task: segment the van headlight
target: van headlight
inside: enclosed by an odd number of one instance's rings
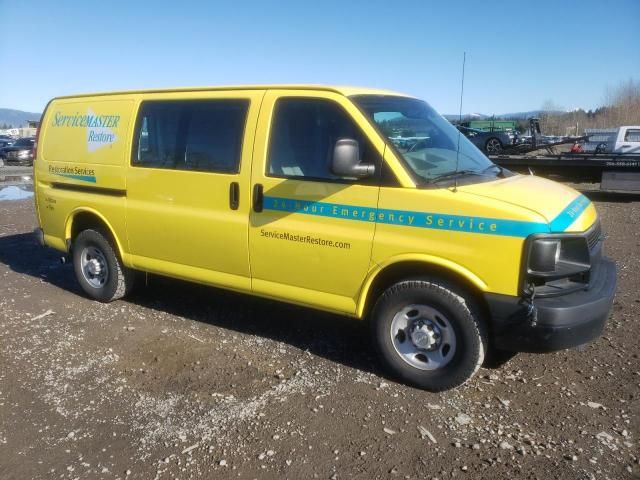
[[[551,235],[543,234],[533,236],[528,239],[525,246],[525,290],[535,289],[535,295],[540,296],[555,294],[568,293],[568,289],[573,290],[584,287],[588,284],[591,265],[589,246],[585,237],[573,234],[561,235]]]

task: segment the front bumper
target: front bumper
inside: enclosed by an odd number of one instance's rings
[[[4,161],[6,165],[21,166],[32,166],[33,164],[33,158],[18,158],[20,159],[12,158],[5,158]]]
[[[33,152],[29,150],[21,150],[19,151],[14,151],[4,152],[3,155],[4,162],[7,164],[18,165],[31,165],[33,162]]]
[[[616,265],[609,259],[603,257],[597,271],[597,275],[591,282],[587,289],[560,296],[536,299],[534,303],[537,313],[534,323],[529,312],[528,305],[521,298],[494,294],[485,294],[491,317],[491,328],[494,345],[499,349],[523,352],[549,352],[574,347],[587,343],[600,335],[611,310],[616,288]]]

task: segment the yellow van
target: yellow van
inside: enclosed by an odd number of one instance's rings
[[[35,156],[35,201],[40,228],[36,231],[43,244],[70,254],[78,281],[88,296],[107,303],[130,292],[138,272],[148,272],[239,291],[368,320],[381,362],[400,380],[435,392],[462,384],[478,370],[488,349],[539,352],[567,348],[588,342],[600,335],[612,305],[616,283],[616,266],[602,255],[602,236],[596,210],[586,197],[563,185],[532,176],[516,175],[494,164],[424,101],[394,92],[359,88],[291,85],[151,90],[58,97],[49,103],[43,115]]]

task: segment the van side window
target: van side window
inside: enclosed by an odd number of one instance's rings
[[[247,111],[249,102],[244,100],[222,100],[174,101],[149,101],[142,104],[139,114],[132,162],[133,166],[224,173],[237,173],[239,169],[242,142]]]
[[[626,132],[624,141],[633,142],[640,142],[640,129],[628,129]]]
[[[276,103],[272,125],[267,166],[268,176],[314,180],[345,180],[332,173],[330,168],[333,150],[337,140],[341,138],[350,138],[358,140],[362,162],[380,166],[381,162],[380,156],[348,114],[335,102],[322,99],[300,98],[281,98]],[[378,179],[351,180],[363,183],[377,183]]]

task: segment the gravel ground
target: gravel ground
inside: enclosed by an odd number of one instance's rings
[[[83,298],[69,265],[61,265],[56,252],[36,246],[28,233],[36,226],[32,201],[0,201],[0,479],[106,478],[270,478],[371,479],[378,478],[609,479],[640,478],[639,417],[640,203],[627,197],[609,198],[593,193],[608,239],[605,250],[618,262],[619,288],[612,315],[602,338],[581,349],[542,355],[520,354],[496,370],[484,369],[464,387],[440,394],[421,392],[384,377],[370,348],[366,329],[357,321],[171,280],[154,278],[127,300],[105,305]]]

